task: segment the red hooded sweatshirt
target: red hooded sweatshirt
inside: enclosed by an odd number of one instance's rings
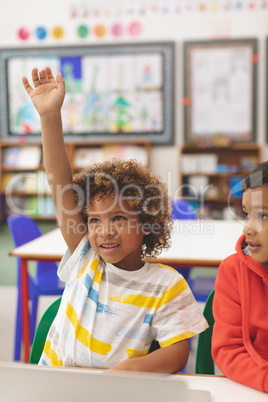
[[[250,256],[243,253],[242,246],[245,239],[244,235],[239,238],[236,247],[236,253],[225,259],[220,265],[215,286],[215,293],[213,305],[213,313],[215,320],[212,341],[212,354],[214,361],[225,376],[235,381],[264,392],[268,392],[268,271],[264,265],[253,260]]]

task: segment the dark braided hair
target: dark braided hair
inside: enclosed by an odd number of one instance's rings
[[[247,189],[251,189],[262,186],[262,185],[267,184],[268,184],[268,161],[267,161],[260,164],[247,176],[242,180],[242,190],[243,192],[247,190]]]

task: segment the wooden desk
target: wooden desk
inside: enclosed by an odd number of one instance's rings
[[[175,222],[172,236],[170,249],[162,252],[158,258],[149,260],[152,262],[158,262],[173,266],[190,267],[194,266],[203,267],[218,267],[221,261],[229,255],[235,252],[235,245],[238,238],[242,233],[243,227],[242,222],[234,221],[179,220]],[[29,362],[30,339],[28,301],[28,287],[27,264],[28,260],[59,261],[62,257],[66,250],[66,244],[58,228],[30,242],[11,251],[10,255],[21,258],[22,308],[22,323],[24,351],[24,361]]]

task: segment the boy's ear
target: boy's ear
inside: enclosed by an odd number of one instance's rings
[[[148,231],[144,231],[144,235],[146,236],[150,234],[151,232],[151,230],[146,230]]]
[[[151,232],[151,225],[148,223],[144,223],[142,226],[143,233],[145,236],[150,234]]]

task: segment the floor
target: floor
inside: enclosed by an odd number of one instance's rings
[[[16,287],[12,286],[0,286],[0,304],[2,307],[0,310],[0,361],[13,361],[13,356],[14,334],[15,323],[17,296],[17,291]],[[58,296],[52,297],[45,296],[40,298],[40,302],[38,308],[38,321],[42,315],[51,303],[58,298]]]
[[[12,286],[0,286],[0,306],[2,306],[0,313],[0,361],[12,361],[13,359],[14,329],[15,323],[15,316],[17,293],[16,287]],[[187,373],[194,373],[195,363],[195,357],[197,342],[197,337],[192,339],[190,356],[188,362],[186,370]],[[49,297],[41,297],[38,309],[38,319],[40,319],[42,315],[47,308],[57,297]],[[203,309],[203,305],[200,304],[200,308]]]

